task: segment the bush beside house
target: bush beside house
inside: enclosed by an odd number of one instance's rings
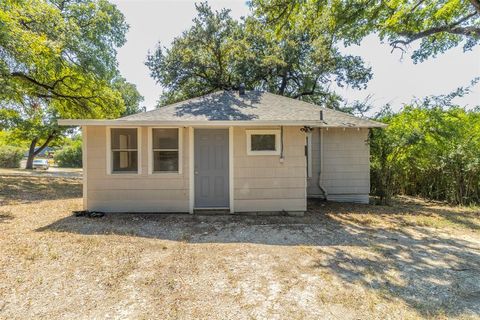
[[[23,157],[23,153],[21,148],[9,146],[0,146],[0,167],[7,168],[16,168],[20,167],[20,162]]]
[[[81,141],[75,141],[71,144],[63,147],[63,148],[56,151],[54,156],[54,160],[58,165],[60,167],[78,168],[82,167],[82,145]]]

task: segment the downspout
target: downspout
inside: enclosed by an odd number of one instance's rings
[[[280,163],[283,163],[284,161],[284,134],[283,130],[284,130],[283,126],[281,126],[280,143],[281,141],[280,152]]]
[[[323,170],[323,166],[324,162],[323,153],[323,128],[319,128],[320,148],[320,165],[318,179],[317,183],[319,188],[323,194],[325,200],[327,200],[328,193],[324,187],[321,183]],[[321,112],[321,120],[323,120],[323,112]]]

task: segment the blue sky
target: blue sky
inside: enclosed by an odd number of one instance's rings
[[[383,104],[390,103],[396,111],[404,104],[415,98],[422,98],[429,95],[447,94],[460,86],[467,85],[474,78],[480,75],[480,47],[476,47],[473,51],[464,53],[460,47],[453,49],[438,57],[415,65],[406,54],[402,60],[399,52],[391,52],[390,46],[381,43],[375,35],[366,38],[360,46],[351,46],[344,50],[349,53],[362,56],[364,60],[373,70],[373,77],[366,90],[342,89],[338,91],[349,101],[362,100],[371,95],[371,101],[377,111]],[[127,80],[137,85],[138,90],[145,98],[144,105],[149,109],[153,109],[162,89],[150,76],[148,68],[144,64],[148,50],[153,51],[159,41],[167,47],[173,38],[189,27],[196,14],[195,1],[185,0],[115,0],[113,1],[124,14],[130,27],[127,37],[127,44],[118,50],[119,69]],[[243,0],[209,0],[209,4],[215,9],[227,8],[231,10],[231,15],[235,18],[248,15],[249,9]],[[480,84],[477,84],[470,95],[456,100],[455,102],[472,107],[480,104]]]

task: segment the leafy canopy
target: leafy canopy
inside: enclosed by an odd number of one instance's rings
[[[276,25],[278,30],[293,25],[304,24],[311,30],[321,32],[325,21],[325,17],[329,17],[328,23],[336,30],[336,35],[344,40],[345,44],[359,43],[362,38],[371,33],[377,33],[381,39],[389,42],[393,48],[405,50],[415,41],[420,41],[420,47],[413,51],[412,58],[415,62],[419,62],[462,44],[465,51],[480,43],[480,0],[474,0],[366,0],[252,0],[250,4],[257,14],[263,17],[268,22]]]
[[[128,28],[123,15],[117,8],[106,0],[2,0],[0,7],[0,127],[9,130],[9,136],[29,146],[28,168],[37,154],[48,145],[62,142],[62,137],[72,129],[57,126],[57,118],[109,118],[139,111],[139,104],[143,99],[134,86],[120,76],[117,68],[116,49],[125,43],[125,34]]]
[[[193,20],[193,26],[176,38],[168,49],[160,45],[147,59],[147,65],[150,69],[152,77],[165,88],[164,92],[160,100],[161,105],[220,90],[237,89],[240,83],[244,83],[247,89],[261,89],[283,95],[326,104],[332,107],[340,105],[341,99],[329,86],[333,82],[340,86],[348,85],[359,89],[364,88],[371,77],[371,69],[365,66],[360,57],[342,54],[338,49],[338,38],[332,33],[333,29],[327,22],[321,32],[312,32],[303,25],[296,25],[282,31],[278,34],[276,28],[258,16],[251,16],[239,21],[232,19],[228,10],[214,11],[206,4],[197,5],[198,16]]]
[[[469,89],[461,88],[451,94],[435,97],[429,97],[406,106],[398,113],[394,113],[388,108],[384,109],[377,117],[378,121],[388,123],[388,127],[382,130],[372,129],[370,138],[371,152],[371,159],[372,191],[386,202],[395,194],[401,193],[446,201],[457,204],[480,204],[480,107],[470,110],[452,104],[452,99],[467,93]]]
[[[38,104],[47,105],[63,117],[69,118],[80,117],[96,117],[117,116],[123,111],[124,105],[120,92],[112,87],[112,82],[117,76],[116,48],[124,44],[126,32],[128,28],[120,11],[106,0],[5,0],[0,3],[0,100],[4,106],[29,104],[33,101]]]

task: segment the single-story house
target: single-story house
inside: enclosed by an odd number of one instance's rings
[[[368,132],[370,128],[385,126],[380,123],[294,99],[259,91],[220,91],[211,94],[113,120],[59,120],[60,125],[82,126],[83,142],[84,187],[83,191],[84,209],[111,212],[181,212],[190,213],[203,209],[223,209],[232,213],[270,211],[302,212],[306,210],[308,197],[318,197],[333,201],[367,203],[370,189]]]

